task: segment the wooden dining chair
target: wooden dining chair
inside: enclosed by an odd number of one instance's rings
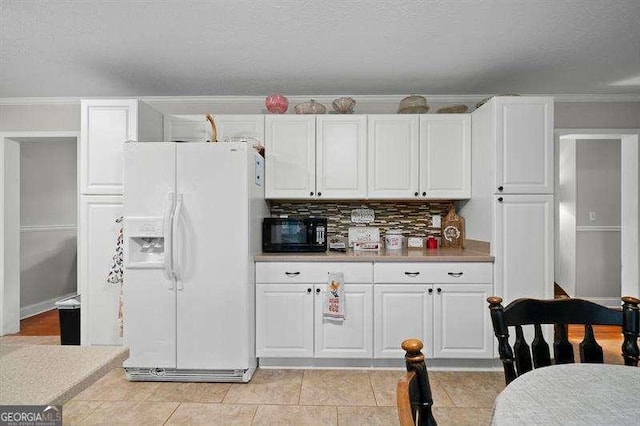
[[[402,342],[402,349],[406,351],[405,357],[407,373],[399,381],[397,385],[397,404],[399,417],[401,426],[438,426],[432,414],[432,407],[433,403],[427,370],[425,362],[425,358],[421,351],[423,344],[419,339],[410,339]]]
[[[604,363],[602,347],[596,342],[592,325],[602,325],[619,326],[624,337],[622,348],[622,355],[625,365],[637,367],[640,353],[638,346],[640,323],[639,299],[632,297],[622,297],[622,309],[612,309],[586,300],[567,298],[549,300],[527,299],[517,299],[505,307],[502,306],[502,298],[493,296],[487,299],[495,335],[497,339],[500,358],[503,364],[506,385],[517,377],[535,368],[551,365],[550,349],[542,334],[542,324],[554,324],[553,355],[556,364],[575,362],[573,346],[568,339],[568,324],[584,325],[584,338],[579,345],[580,362],[586,363]],[[524,338],[523,325],[534,325],[534,337],[530,348]],[[515,339],[513,349],[509,342],[509,327],[515,327]]]

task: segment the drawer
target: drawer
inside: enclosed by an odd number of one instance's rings
[[[431,263],[376,263],[374,266],[374,283],[423,283],[493,283],[493,264],[488,262],[433,262]]]
[[[310,263],[298,262],[256,262],[256,283],[326,283],[328,272],[341,272],[344,274],[345,282],[356,283],[373,283],[373,264],[369,262],[337,262],[333,263],[317,262]]]

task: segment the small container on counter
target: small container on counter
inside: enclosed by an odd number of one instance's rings
[[[402,250],[404,244],[404,238],[402,234],[402,229],[391,229],[386,233],[385,240],[385,245],[388,250]]]
[[[410,236],[407,240],[407,244],[408,248],[424,248],[425,246],[425,239],[424,237],[414,236]]]
[[[434,236],[431,236],[427,237],[427,248],[430,249],[437,249],[438,247],[438,241]]]

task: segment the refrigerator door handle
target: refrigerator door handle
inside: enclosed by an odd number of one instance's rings
[[[168,198],[169,204],[164,214],[163,221],[164,249],[164,270],[165,276],[171,281],[167,290],[174,290],[174,274],[172,268],[173,247],[172,242],[172,213],[174,208],[175,196],[175,192],[168,192]]]
[[[177,194],[176,199],[176,204],[172,220],[172,257],[173,273],[176,280],[178,290],[183,290],[183,286],[181,282],[181,273],[179,259],[180,261],[180,242],[178,241],[179,223],[179,219],[183,203],[183,194]]]

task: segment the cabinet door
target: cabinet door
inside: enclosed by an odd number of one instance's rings
[[[368,115],[368,198],[388,198],[405,199],[418,197],[418,166],[419,124],[417,116],[397,115]]]
[[[256,284],[256,356],[261,357],[314,357],[313,344],[313,285],[289,284]]]
[[[544,298],[553,297],[553,195],[505,195],[496,197],[495,204],[495,294],[502,297],[505,305],[520,297]]]
[[[493,289],[492,284],[435,284],[434,309],[434,339],[433,349],[435,358],[493,358],[493,334],[486,302],[487,297],[491,296]]]
[[[366,145],[367,141],[366,134],[367,115],[354,116],[342,115],[329,116],[317,116],[316,161],[316,182],[317,196],[330,199],[344,198],[359,199],[366,198],[367,194],[366,181]]]
[[[78,256],[78,287],[82,297],[81,322],[81,335],[82,345],[120,345],[122,341],[119,331],[118,314],[120,286],[105,282],[112,264],[112,257],[115,251],[118,234],[121,225],[115,221],[122,215],[122,205],[123,201],[121,196],[80,196]]]
[[[138,140],[137,129],[138,101],[134,99],[127,100],[81,100],[80,177],[80,193],[85,194],[100,194],[121,195],[123,191],[123,143],[128,140]]]
[[[329,358],[370,358],[373,354],[373,284],[351,284],[347,283],[344,288],[345,292],[344,300],[346,317],[344,321],[338,321],[331,319],[324,319],[323,314],[323,302],[326,295],[326,285],[316,284],[315,301],[315,356]]]
[[[374,358],[392,358],[399,359],[405,354],[401,347],[402,341],[411,338],[420,338],[424,344],[423,353],[428,357],[433,357],[433,291],[431,285],[412,285],[390,284],[378,285],[377,283],[374,287],[374,309],[375,313],[374,328]]]
[[[265,198],[294,199],[309,199],[315,195],[315,115],[280,115],[280,116],[265,116]]]
[[[218,137],[218,141],[224,141],[225,138],[230,138],[246,136],[255,138],[263,144],[264,144],[264,115],[215,115],[214,120],[216,124],[216,128]]]
[[[420,115],[420,196],[432,199],[462,199],[471,197],[471,145],[470,130],[471,118],[470,114],[444,114],[440,115]]]
[[[553,127],[553,99],[542,97],[500,97],[495,99],[496,139],[496,163],[495,184],[496,192],[525,194],[530,193],[553,194]],[[499,187],[504,188],[500,192]]]

